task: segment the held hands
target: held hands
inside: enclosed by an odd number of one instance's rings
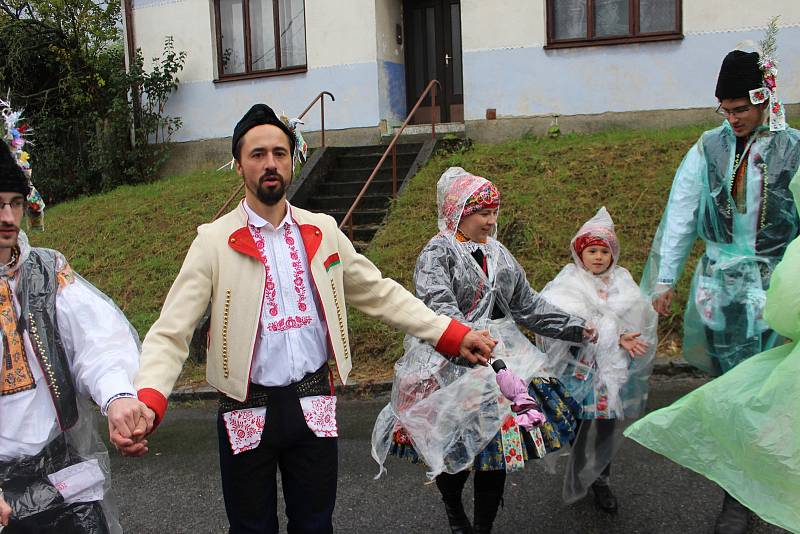
[[[652,303],[654,309],[660,316],[668,316],[670,313],[671,304],[674,297],[674,289],[671,287],[665,291],[660,293],[653,298]]]
[[[476,363],[484,366],[488,365],[488,361],[497,342],[490,337],[488,330],[477,331],[472,330],[464,336],[459,347],[460,355],[471,363]]]
[[[583,339],[591,343],[596,343],[598,339],[598,332],[595,326],[590,323],[584,327],[583,334]]]
[[[620,336],[619,345],[628,352],[631,358],[636,358],[645,354],[649,345],[645,341],[638,339],[641,333],[638,332],[634,333],[626,333]]]
[[[140,457],[148,452],[146,436],[152,431],[155,418],[155,413],[147,405],[134,398],[124,397],[113,400],[108,408],[109,437],[112,443],[120,452],[124,456],[131,456]]]
[[[0,490],[0,528],[8,525],[12,510],[9,504],[3,499],[2,493]]]

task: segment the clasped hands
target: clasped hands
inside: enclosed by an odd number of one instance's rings
[[[124,456],[140,457],[148,452],[146,436],[152,432],[155,420],[155,412],[146,405],[137,399],[129,397],[123,397],[114,400],[110,403],[107,410],[110,440],[117,450]]]
[[[472,330],[463,337],[459,350],[460,355],[471,363],[486,366],[491,358],[492,351],[498,342],[490,336],[488,329],[479,331]],[[593,325],[589,324],[583,328],[583,338],[592,343],[596,343],[598,336],[597,330]]]

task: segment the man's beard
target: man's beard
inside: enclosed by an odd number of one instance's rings
[[[266,173],[260,177],[258,186],[255,192],[258,199],[263,203],[270,206],[277,204],[284,196],[286,191],[286,181],[281,175],[277,173]],[[268,177],[275,178],[279,181],[279,185],[276,187],[266,187],[261,183]]]

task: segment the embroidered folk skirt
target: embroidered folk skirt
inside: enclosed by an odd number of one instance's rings
[[[534,377],[528,388],[529,393],[536,401],[547,420],[539,429],[546,453],[557,451],[574,440],[582,408],[558,379]],[[517,427],[504,424],[495,436],[475,458],[473,469],[482,471],[497,470],[513,470],[506,460],[512,461],[509,457],[509,452],[519,452],[518,460],[528,461],[528,459],[542,457],[534,443],[534,437],[531,433]],[[414,448],[411,438],[401,426],[394,430],[389,454],[416,463],[425,463]],[[509,439],[513,440],[515,435],[519,436],[522,445],[518,451],[513,447],[509,447]]]

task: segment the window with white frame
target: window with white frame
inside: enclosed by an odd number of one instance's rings
[[[219,80],[304,71],[306,66],[305,14],[304,0],[214,0],[218,65]]]

